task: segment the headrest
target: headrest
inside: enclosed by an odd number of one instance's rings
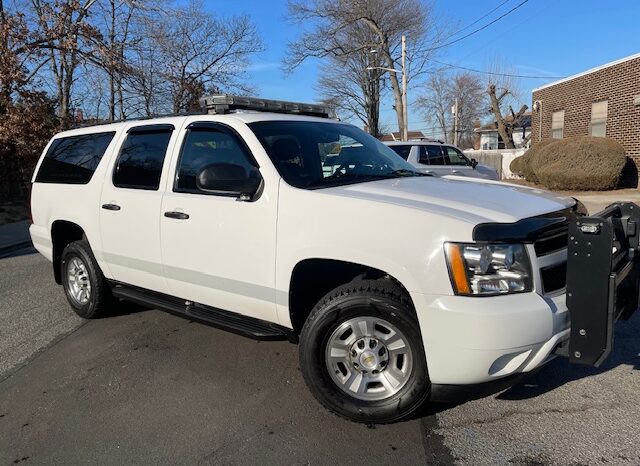
[[[279,139],[273,144],[272,149],[275,156],[279,161],[284,162],[297,158],[301,155],[301,150],[299,145],[296,140],[289,138],[285,138],[283,139]]]

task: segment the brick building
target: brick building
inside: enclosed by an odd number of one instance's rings
[[[636,167],[640,169],[640,54],[636,54],[551,83],[533,90],[532,135],[531,140],[532,146],[543,139],[588,135],[609,137],[619,142],[625,149],[627,154],[635,163]]]

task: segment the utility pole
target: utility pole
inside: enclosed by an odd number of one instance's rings
[[[402,34],[402,96],[403,116],[402,141],[408,141],[408,116],[407,93],[407,81],[406,58],[406,36]]]
[[[458,146],[459,134],[459,100],[456,96],[455,103],[452,109],[452,113],[454,114],[454,140],[453,142],[456,147]]]

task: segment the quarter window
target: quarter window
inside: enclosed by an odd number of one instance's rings
[[[389,146],[390,148],[405,160],[408,160],[411,150],[412,146],[406,145],[392,145],[394,146]]]
[[[158,190],[160,181],[163,164],[172,130],[166,127],[159,128],[149,127],[142,127],[131,129],[120,151],[113,175],[113,183],[115,187],[151,190]]]
[[[88,134],[55,139],[51,144],[43,160],[35,181],[47,183],[87,184],[91,179],[108,146],[114,137],[115,131],[93,134]]]
[[[223,127],[216,128],[209,126],[203,128],[196,127],[187,131],[177,170],[177,177],[174,188],[174,192],[203,193],[196,185],[196,178],[199,172],[208,165],[222,163],[242,166],[248,175],[255,167],[245,149],[236,136]]]
[[[606,137],[606,127],[608,108],[608,101],[599,101],[592,104],[591,114],[590,131],[591,136],[598,137]]]
[[[564,120],[565,110],[560,110],[552,113],[552,138],[557,139],[562,139],[564,131]]]

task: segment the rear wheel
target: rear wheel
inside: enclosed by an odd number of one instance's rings
[[[395,422],[409,417],[419,410],[429,397],[430,385],[419,326],[409,298],[401,288],[389,280],[358,280],[334,290],[325,296],[316,306],[305,323],[300,340],[300,362],[305,381],[316,398],[326,407],[340,416],[359,422],[382,423]]]
[[[108,308],[112,301],[110,290],[106,281],[95,259],[87,241],[81,240],[68,244],[63,251],[61,263],[61,274],[63,287],[69,303],[76,313],[81,317],[89,319],[103,317],[108,314]]]

